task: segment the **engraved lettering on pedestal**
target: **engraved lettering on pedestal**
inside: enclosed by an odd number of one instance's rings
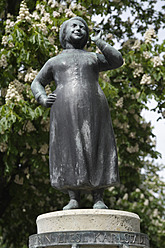
[[[118,239],[117,234],[112,233],[112,243],[118,243]]]
[[[47,235],[45,236],[45,238],[48,241],[48,243],[51,243],[51,241]],[[46,243],[47,243],[47,242]]]
[[[120,241],[121,243],[125,243],[125,234],[122,233],[120,236]]]
[[[108,235],[106,232],[103,237],[103,242],[106,243],[110,243],[112,239],[111,236],[111,234]]]
[[[82,233],[82,242],[84,243],[88,243],[88,240],[86,236],[86,233]]]
[[[140,237],[140,244],[145,244],[145,238],[142,234]]]
[[[130,244],[134,244],[136,241],[136,235],[135,234],[131,234],[130,237]]]
[[[38,244],[42,244],[42,237],[40,236],[38,236]]]
[[[58,237],[58,243],[65,243],[65,234],[59,234]]]
[[[69,243],[76,243],[76,234],[72,233],[69,235]]]
[[[77,233],[76,235],[75,233],[75,241],[76,243],[80,243],[81,241],[81,235]]]
[[[58,235],[56,233],[52,233],[54,234],[51,234],[51,242],[54,243],[58,243]]]
[[[125,243],[129,243],[129,236],[126,232],[124,235],[125,239]]]
[[[100,233],[96,233],[94,238],[94,242],[99,243],[97,242],[101,242],[101,236],[100,238],[101,234]]]

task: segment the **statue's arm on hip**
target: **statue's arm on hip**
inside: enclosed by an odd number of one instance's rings
[[[52,59],[48,60],[38,74],[34,80],[31,85],[32,93],[33,91],[34,96],[38,103],[45,107],[51,107],[54,102],[55,102],[56,98],[56,94],[54,93],[52,93],[47,96],[45,89],[45,86],[49,83],[54,80],[53,78],[52,65],[51,60]]]

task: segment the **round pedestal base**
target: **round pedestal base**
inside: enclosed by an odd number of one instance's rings
[[[114,210],[105,210],[97,209],[99,210],[89,209],[75,209],[77,210],[72,210],[60,211],[48,213],[38,216],[36,223],[37,223],[37,234],[49,232],[74,231],[119,231],[136,232],[140,232],[140,219],[138,215],[130,212]]]

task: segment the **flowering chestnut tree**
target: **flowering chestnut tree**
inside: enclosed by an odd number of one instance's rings
[[[1,91],[0,102],[0,156],[1,160],[0,173],[0,230],[1,242],[0,247],[27,247],[28,236],[36,232],[35,227],[35,220],[38,215],[45,212],[61,209],[67,200],[65,195],[51,187],[49,181],[48,157],[49,110],[38,105],[33,96],[30,87],[31,83],[41,68],[48,59],[60,53],[62,49],[59,42],[59,30],[63,21],[76,15],[83,17],[88,22],[90,33],[95,23],[91,21],[93,14],[102,14],[107,15],[107,7],[111,13],[112,5],[119,12],[118,6],[122,1],[113,1],[111,8],[108,1],[99,1],[92,5],[92,1],[61,1],[46,0],[44,1],[37,1],[35,9],[30,12],[25,0],[21,2],[19,12],[17,16],[8,15],[4,25],[4,32],[1,39],[0,50],[0,87]],[[164,188],[165,184],[159,177],[160,165],[155,165],[154,160],[160,155],[155,148],[155,137],[152,131],[151,123],[146,122],[142,117],[141,113],[143,109],[147,109],[146,104],[148,100],[153,97],[157,101],[157,106],[154,110],[162,114],[162,120],[165,116],[165,63],[163,55],[165,42],[158,44],[156,34],[162,20],[154,20],[154,28],[139,27],[138,31],[142,30],[142,39],[138,40],[126,23],[124,32],[120,27],[123,23],[118,16],[113,16],[112,24],[103,16],[104,21],[100,23],[104,31],[103,38],[114,46],[112,37],[123,40],[121,51],[125,62],[123,66],[115,70],[100,74],[100,84],[109,102],[118,150],[121,184],[118,188],[111,187],[105,193],[105,202],[110,208],[136,212],[141,217],[141,231],[149,235],[151,247],[157,248],[165,246],[165,214],[164,203],[165,199]],[[81,203],[82,207],[92,207],[90,196],[83,198]],[[96,51],[96,47],[89,40],[86,49]],[[53,81],[46,89],[47,94],[51,93],[54,89]],[[111,30],[111,34],[107,33],[109,26],[116,23],[118,29]],[[139,5],[135,5],[138,14]],[[124,34],[127,35],[123,42]]]

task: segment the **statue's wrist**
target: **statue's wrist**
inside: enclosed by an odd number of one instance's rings
[[[99,49],[103,52],[107,46],[107,43],[100,38],[95,42]]]
[[[46,107],[47,96],[45,94],[41,94],[38,99],[38,103],[45,107]]]

